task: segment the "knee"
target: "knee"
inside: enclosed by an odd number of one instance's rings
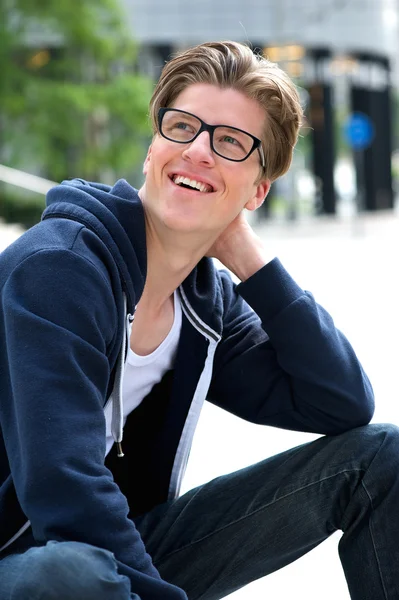
[[[130,598],[130,583],[127,578],[118,574],[116,562],[111,552],[79,542],[59,542],[51,541],[44,547],[30,549],[25,554],[25,570],[15,590],[16,598],[23,600],[39,597],[44,600],[74,600],[79,597],[88,600],[98,600],[107,598]]]
[[[399,447],[399,427],[390,423],[374,423],[355,429],[347,433],[357,433],[366,445],[375,444],[385,450],[392,449],[395,454]]]
[[[399,427],[393,424],[385,423],[375,423],[354,429],[343,435],[347,438],[350,444],[354,444],[354,455],[359,454],[370,458],[370,454],[372,457],[371,461],[374,466],[373,472],[378,475],[382,476],[387,473],[397,474],[399,467]]]
[[[376,439],[380,441],[380,445],[379,452],[384,460],[391,466],[399,467],[399,427],[393,424],[387,423],[382,423],[380,424],[373,424],[369,425],[371,433]]]

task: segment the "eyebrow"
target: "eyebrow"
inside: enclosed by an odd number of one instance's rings
[[[248,129],[240,127],[236,125],[230,125],[226,123],[218,123],[214,124],[210,123],[195,113],[192,113],[190,110],[178,108],[177,106],[169,106],[165,108],[175,109],[178,111],[186,113],[199,119],[202,121],[207,125],[209,125],[213,127],[217,127],[219,126],[226,127],[239,130],[249,134],[250,135],[261,140],[262,142],[262,140],[261,136],[257,136],[256,134],[250,132]]]

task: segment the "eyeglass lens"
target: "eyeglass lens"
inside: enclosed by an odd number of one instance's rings
[[[236,160],[241,160],[247,157],[253,148],[254,141],[252,137],[244,132],[225,126],[217,126],[214,131],[213,136],[213,144],[215,151],[225,158]],[[182,143],[188,143],[196,136],[202,124],[200,120],[194,116],[184,112],[169,110],[164,114],[161,127],[162,134],[170,140]]]

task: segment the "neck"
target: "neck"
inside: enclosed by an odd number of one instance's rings
[[[147,306],[155,311],[160,310],[165,303],[198,263],[205,255],[213,240],[196,238],[190,233],[178,233],[160,228],[156,228],[146,214],[147,265],[147,276],[142,298]]]

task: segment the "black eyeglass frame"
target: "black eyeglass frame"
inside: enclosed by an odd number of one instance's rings
[[[166,139],[176,143],[187,144],[192,142],[204,131],[208,132],[210,137],[210,145],[213,152],[224,159],[236,162],[242,162],[248,159],[251,154],[257,149],[261,160],[261,165],[264,171],[265,169],[265,157],[262,145],[262,141],[248,132],[238,128],[227,125],[210,125],[206,123],[195,114],[175,108],[169,107],[161,107],[158,112],[158,125],[159,133]],[[219,127],[226,127],[232,130],[247,134],[253,141],[253,146],[247,155],[241,159],[237,159],[229,158],[219,153],[215,148],[213,142],[214,130]],[[190,140],[184,141],[180,141],[167,137],[162,130],[162,123],[165,114],[171,111],[177,112],[189,115],[197,119],[201,124],[201,126],[195,135]]]

